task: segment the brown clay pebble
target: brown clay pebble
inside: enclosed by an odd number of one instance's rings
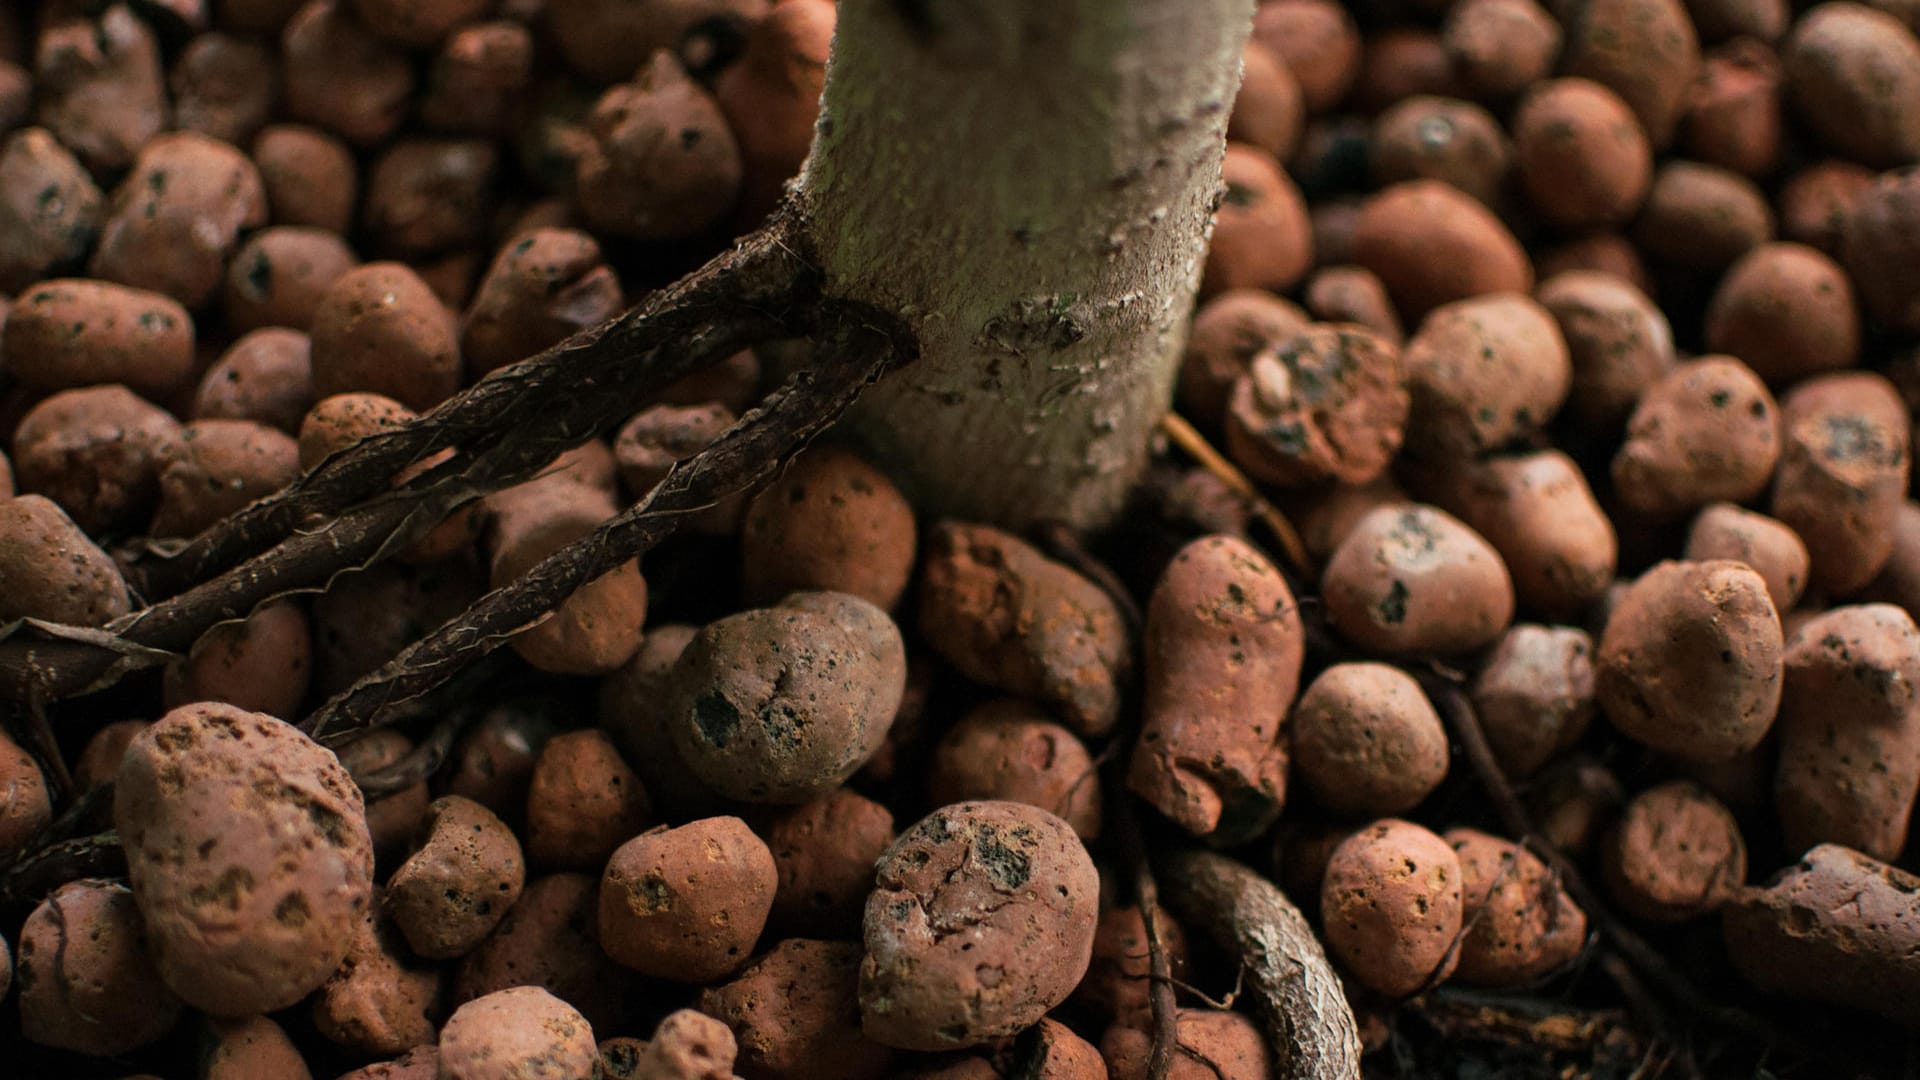
[[[1777,613],[1793,610],[1809,580],[1809,556],[1805,544],[1791,528],[1777,520],[1725,502],[1708,505],[1692,522],[1685,545],[1685,558],[1693,561],[1730,560],[1746,564],[1762,576]]]
[[[1403,320],[1417,321],[1442,304],[1488,293],[1530,291],[1534,279],[1528,257],[1510,231],[1491,211],[1464,193],[1440,181],[1418,180],[1392,185],[1366,201],[1354,230],[1351,260],[1376,274],[1384,283]]]
[[[122,2],[105,7],[96,20],[77,16],[74,8],[49,10],[35,51],[33,72],[37,122],[49,130],[92,170],[103,175],[120,171],[132,162],[138,150],[168,125],[169,113],[158,42],[152,30]]]
[[[1778,166],[1784,145],[1781,64],[1772,49],[1750,38],[1740,38],[1708,53],[1700,77],[1690,90],[1681,130],[1681,143],[1687,157],[1754,177],[1768,176]]]
[[[492,6],[487,0],[353,0],[353,7],[371,30],[383,37],[411,47],[433,46],[457,27],[481,16]]]
[[[1858,164],[1837,159],[1829,159],[1814,163],[1787,177],[1781,184],[1776,197],[1780,221],[1779,230],[1782,239],[1805,244],[1839,258],[1841,236],[1851,212],[1864,194],[1875,186],[1878,174]],[[1856,286],[1865,288],[1866,283],[1855,281]]]
[[[782,928],[825,937],[851,936],[859,925],[867,893],[872,888],[873,864],[894,839],[894,818],[887,808],[843,786],[776,816],[762,831],[777,868],[778,884],[770,919]]]
[[[1359,326],[1335,324],[1312,327],[1273,349],[1257,353],[1231,393],[1226,419],[1227,449],[1236,462],[1254,478],[1278,486],[1301,486],[1330,479],[1360,485],[1383,473],[1399,448],[1410,405],[1398,347]]]
[[[884,474],[851,452],[824,446],[803,454],[749,504],[741,529],[742,582],[749,601],[771,602],[795,590],[826,590],[852,594],[884,610],[892,610],[904,592],[913,567],[917,533],[911,505]]]
[[[1593,643],[1587,632],[1574,628],[1517,623],[1504,635],[1488,655],[1471,685],[1471,699],[1488,741],[1507,776],[1517,779],[1529,777],[1584,736],[1596,710]]]
[[[1178,392],[1184,413],[1209,429],[1222,422],[1232,389],[1256,356],[1308,329],[1309,318],[1299,307],[1260,288],[1228,289],[1203,302],[1194,316],[1179,374]]]
[[[715,81],[714,94],[739,145],[742,165],[741,203],[734,219],[756,224],[780,201],[786,180],[797,174],[812,144],[837,9],[830,0],[784,0],[747,28],[744,51],[738,60],[726,66]],[[702,0],[757,12],[762,0]]]
[[[1074,1000],[1117,1024],[1141,1028],[1150,1024],[1150,955],[1144,919],[1138,906],[1110,907],[1101,913],[1097,926],[1088,972],[1073,992]],[[1156,931],[1174,978],[1186,977],[1189,956],[1184,931],[1163,906],[1156,909]]]
[[[1304,198],[1276,160],[1264,151],[1238,143],[1229,144],[1223,168],[1225,194],[1216,218],[1203,273],[1201,295],[1209,296],[1231,288],[1260,288],[1278,292],[1290,289],[1303,277],[1313,263],[1313,242]]]
[[[1128,787],[1189,832],[1224,844],[1250,839],[1268,828],[1284,806],[1287,760],[1282,728],[1298,687],[1305,646],[1298,605],[1280,570],[1244,540],[1212,535],[1190,542],[1167,564],[1149,602],[1144,631],[1145,679],[1142,702],[1142,734],[1129,764]]]
[[[436,1041],[444,977],[441,966],[413,955],[399,930],[373,905],[357,929],[341,966],[313,996],[314,1025],[329,1041],[364,1055],[392,1056]]]
[[[189,411],[193,420],[214,419],[245,420],[295,434],[312,401],[308,338],[303,332],[272,326],[241,336],[202,378]]]
[[[336,279],[316,308],[312,321],[312,382],[316,399],[353,391],[382,393],[424,413],[458,389],[463,373],[453,316],[414,271],[399,263],[381,262],[355,268]]]
[[[712,18],[737,33],[762,17],[768,8],[768,0],[679,0],[635,6],[622,0],[548,0],[544,14],[562,57],[574,70],[595,83],[608,84],[629,77],[655,50],[675,48],[694,26]]]
[[[603,262],[598,244],[588,234],[570,229],[538,229],[518,236],[501,249],[476,291],[461,329],[461,349],[471,373],[477,376],[528,357],[617,313],[622,308],[622,290],[615,272]]]
[[[278,124],[264,128],[254,141],[252,152],[276,227],[306,226],[341,235],[351,226],[358,197],[358,171],[351,151],[335,137],[317,129],[294,124]]]
[[[1567,0],[1556,7],[1567,33],[1560,69],[1563,75],[1586,78],[1607,86],[1631,107],[1656,150],[1668,146],[1677,125],[1689,86],[1696,76],[1701,58],[1694,25],[1678,0]]]
[[[1584,855],[1592,848],[1625,801],[1625,792],[1619,780],[1603,766],[1587,759],[1573,758],[1555,765],[1540,776],[1528,795],[1528,807],[1540,825],[1542,837],[1556,849],[1571,855]]]
[[[439,1050],[436,1044],[413,1048],[392,1061],[373,1064],[342,1075],[338,1080],[439,1080]]]
[[[1414,679],[1391,665],[1372,663],[1338,663],[1323,670],[1303,692],[1290,723],[1293,769],[1318,803],[1338,813],[1363,818],[1376,818],[1409,810],[1425,798],[1448,773],[1448,738],[1437,714]]]
[[[1746,849],[1738,824],[1729,810],[1699,785],[1677,780],[1643,791],[1627,804],[1620,820],[1604,842],[1602,854],[1603,879],[1615,903],[1630,915],[1652,922],[1678,922],[1712,912],[1734,896],[1746,878]]]
[[[1687,10],[1704,41],[1713,42],[1744,36],[1768,43],[1776,42],[1787,29],[1791,14],[1785,0],[1684,0]]]
[[[9,856],[22,851],[52,819],[51,796],[44,777],[34,758],[4,732],[0,732],[0,779],[8,795],[0,803],[0,854]]]
[[[1713,297],[1704,329],[1708,349],[1737,356],[1765,380],[1774,385],[1788,384],[1812,375],[1853,366],[1859,357],[1861,327],[1853,289],[1842,268],[1827,256],[1811,248],[1790,243],[1768,243],[1751,250],[1728,270]]]
[[[1715,501],[1745,501],[1764,491],[1781,456],[1781,418],[1771,394],[1753,370],[1730,356],[1711,356],[1683,363],[1646,390],[1628,421],[1625,438],[1611,465],[1616,496],[1626,507],[1650,517],[1671,519]]]
[[[622,1073],[609,1068],[609,1080],[618,1080],[630,1076],[636,1080],[735,1080],[734,1066],[737,1056],[737,1044],[730,1029],[723,1022],[692,1009],[682,1009],[665,1017],[654,1030],[652,1038],[637,1051],[630,1072]],[[607,1048],[611,1040],[601,1043],[603,1064],[607,1064]]]
[[[1584,912],[1565,894],[1556,877],[1540,859],[1521,845],[1471,829],[1452,829],[1442,836],[1459,857],[1463,878],[1463,916],[1467,929],[1459,947],[1460,960],[1453,977],[1472,986],[1515,987],[1526,985],[1574,961],[1586,944],[1587,922]]]
[[[1331,266],[1317,271],[1305,286],[1304,302],[1315,319],[1324,322],[1359,324],[1396,348],[1404,342],[1404,329],[1382,282],[1373,272],[1357,266]]]
[[[765,924],[777,887],[777,871],[767,846],[737,817],[702,819],[677,828],[656,828],[625,843],[609,860],[602,879],[598,904],[599,937],[602,946],[615,961],[647,976],[702,985],[728,977],[746,963]]]
[[[151,400],[165,402],[191,384],[195,373],[194,324],[184,308],[168,297],[103,281],[66,279],[41,282],[18,297],[0,331],[0,365],[13,379],[36,390],[55,391],[118,382]]]
[[[689,772],[674,740],[665,703],[671,674],[678,658],[700,628],[679,624],[662,624],[647,629],[640,648],[626,665],[600,682],[599,719],[619,745],[628,764],[635,769],[655,806],[666,819],[678,823],[719,812],[720,798]]]
[[[1437,508],[1417,505],[1385,505],[1368,512],[1342,540],[1324,569],[1321,586],[1329,622],[1342,636],[1367,649],[1391,653],[1463,653],[1495,641],[1512,619],[1514,604],[1513,584],[1499,554],[1469,527]]]
[[[1411,97],[1471,97],[1461,86],[1446,45],[1440,34],[1420,26],[1401,26],[1381,29],[1365,39],[1360,71],[1345,107],[1362,115],[1376,115]]]
[[[502,990],[462,1005],[448,1020],[439,1035],[439,1080],[591,1080],[599,1057],[591,1027],[574,1007],[537,987],[523,986]]]
[[[1512,161],[1512,148],[1498,121],[1486,110],[1469,102],[1427,95],[1415,95],[1392,104],[1375,119],[1369,140],[1369,154],[1372,176],[1381,185],[1417,179],[1442,180],[1490,206],[1499,206]]]
[[[1305,119],[1304,102],[1298,80],[1275,52],[1255,41],[1248,41],[1243,54],[1243,75],[1229,121],[1227,139],[1256,147],[1283,161],[1287,160],[1297,147]]]
[[[1798,20],[1783,46],[1782,60],[1789,95],[1799,115],[1821,140],[1843,156],[1876,168],[1890,168],[1920,161],[1920,45],[1911,29],[1895,16],[1860,3],[1830,2],[1817,5]]]
[[[196,132],[232,145],[243,145],[270,119],[278,89],[273,51],[257,40],[216,31],[195,36],[175,60],[168,78],[174,101],[174,123],[179,129]]]
[[[1454,75],[1467,94],[1478,99],[1504,99],[1550,75],[1564,39],[1560,24],[1533,0],[1463,0],[1448,6],[1441,33]]]
[[[288,327],[305,333],[312,325],[321,302],[334,283],[359,263],[354,253],[337,234],[307,226],[279,225],[256,232],[242,244],[228,265],[224,310],[230,327],[240,331],[269,326]]]
[[[115,1057],[157,1040],[173,1028],[183,1008],[162,981],[147,948],[145,924],[132,892],[125,885],[101,880],[79,880],[62,885],[36,906],[20,931],[17,964],[21,992],[18,1001],[21,1034],[31,1042],[96,1057]]]
[[[1307,110],[1316,114],[1330,111],[1344,99],[1358,71],[1361,43],[1359,29],[1345,8],[1332,0],[1267,0],[1256,7],[1253,40],[1272,50],[1298,78]]]
[[[0,147],[0,231],[10,239],[0,254],[0,292],[11,294],[23,291],[41,278],[75,269],[91,247],[104,213],[104,197],[81,163],[45,129],[35,127],[14,132]]]
[[[1064,821],[1040,809],[1014,802],[964,802],[937,810],[904,832],[876,864],[876,888],[867,901],[859,993],[863,1033],[874,1042],[906,1049],[958,1049],[1011,1035],[1034,1023],[1066,998],[1088,969],[1096,926],[1099,883],[1092,859]]]
[[[1858,197],[1840,229],[1839,257],[1860,291],[1863,304],[1874,317],[1894,329],[1910,333],[1920,331],[1920,233],[1920,171],[1902,170],[1882,175]]]
[[[646,790],[606,733],[593,728],[559,735],[548,741],[534,768],[527,804],[525,838],[528,857],[541,866],[578,870],[598,870],[615,850],[645,828],[652,814]]]
[[[360,793],[333,755],[281,720],[210,702],[175,709],[133,739],[116,778],[114,816],[157,964],[169,987],[190,1005],[216,1016],[247,1016],[288,1007],[321,985],[339,967],[369,902],[374,860]]]
[[[1173,1054],[1173,1063],[1166,1074],[1167,1080],[1264,1080],[1273,1075],[1273,1054],[1259,1027],[1249,1017],[1235,1012],[1183,1007],[1175,1013],[1175,1029],[1182,1052]],[[1149,1080],[1154,1038],[1148,1030],[1120,1025],[1109,1028],[1101,1040],[1101,1052],[1110,1080]]]
[[[235,1020],[211,1019],[208,1024],[211,1046],[205,1052],[201,1075],[204,1080],[246,1080],[270,1076],[280,1080],[311,1080],[312,1074],[299,1051],[279,1024],[264,1016]]]
[[[117,771],[127,745],[148,723],[141,720],[126,720],[108,724],[96,731],[70,768],[76,790],[84,793],[112,780]],[[27,806],[31,804],[30,784],[39,782],[33,777],[22,774],[9,778]],[[19,750],[10,742],[0,743],[0,756],[19,754]],[[10,763],[0,768],[10,770],[17,767]],[[0,840],[0,849],[6,849],[6,841]]]
[[[886,614],[867,602],[843,593],[798,593],[780,607],[746,611],[709,624],[692,639],[676,664],[667,693],[667,722],[681,758],[700,781],[725,796],[751,802],[799,804],[840,785],[874,753],[885,737],[905,687],[905,651],[899,631]]]
[[[296,721],[314,668],[310,627],[306,613],[297,602],[282,599],[260,607],[244,619],[219,623],[202,635],[183,658],[167,666],[162,697],[168,709],[204,701],[218,701],[285,720]]]
[[[635,501],[646,496],[679,462],[702,451],[735,424],[737,416],[723,405],[715,403],[692,406],[655,405],[634,416],[621,428],[613,447],[624,490]],[[686,529],[714,535],[730,535],[738,532],[747,506],[745,496],[733,496],[686,519]],[[748,556],[742,571],[752,573],[757,563]],[[856,568],[850,563],[832,569],[850,572]],[[904,589],[907,568],[902,568],[901,584]],[[849,521],[851,527],[865,525],[865,521]]]
[[[203,308],[218,295],[241,230],[266,225],[268,211],[260,177],[252,161],[233,146],[194,132],[177,132],[155,138],[143,147],[131,171],[115,192],[88,270],[96,277],[170,296],[189,309]]]
[[[945,734],[935,747],[927,778],[928,795],[934,805],[985,799],[1008,800],[1040,807],[1064,819],[1083,841],[1092,841],[1101,834],[1101,789],[1091,754],[1073,733],[1048,719],[1043,711],[1016,699],[998,699],[974,708]]]
[[[810,1080],[817,1077],[874,1080],[887,1073],[893,1051],[860,1036],[859,975],[863,951],[857,942],[798,939],[784,940],[731,981],[701,993],[699,1010],[726,1023],[733,1032],[738,1049],[736,1069],[758,1080]]]
[[[1412,454],[1450,460],[1475,456],[1501,447],[1542,427],[1556,415],[1570,390],[1572,372],[1569,351],[1550,312],[1523,295],[1499,294],[1457,301],[1435,309],[1423,321],[1406,347],[1404,361],[1412,405],[1405,445]]]
[[[139,528],[151,515],[160,495],[159,477],[162,466],[176,450],[182,427],[170,414],[135,395],[124,386],[108,384],[55,393],[42,400],[21,417],[13,433],[12,466],[18,491],[46,496],[58,504],[81,529],[95,535]]]
[[[435,54],[420,107],[420,118],[426,126],[439,130],[478,134],[499,133],[515,126],[533,74],[534,42],[530,28],[517,21],[503,19],[489,22],[471,23],[450,34]]]
[[[1571,271],[1594,271],[1613,275],[1650,297],[1655,287],[1645,262],[1637,248],[1622,234],[1615,232],[1595,232],[1554,245],[1539,252],[1537,265],[1540,277],[1544,280]]]
[[[1847,595],[1868,584],[1892,555],[1895,524],[1908,487],[1911,466],[1910,415],[1891,383],[1877,373],[1845,372],[1816,377],[1800,384],[1781,400],[1783,447],[1774,480],[1770,511],[1804,540],[1810,556],[1812,583],[1839,595]]]
[[[1773,795],[1789,851],[1825,842],[1839,843],[1879,859],[1895,859],[1906,843],[1912,805],[1920,784],[1920,634],[1908,612],[1884,603],[1833,608],[1807,622],[1792,638],[1787,653],[1778,727],[1780,754]]]
[[[1642,253],[1700,273],[1719,273],[1752,249],[1773,239],[1775,226],[1772,210],[1763,192],[1752,180],[1728,170],[1675,158],[1659,167],[1641,213],[1629,233]]]
[[[574,205],[586,224],[600,234],[644,241],[682,240],[698,236],[724,219],[734,208],[742,186],[741,148],[713,96],[690,77],[673,54],[662,49],[640,68],[633,80],[608,89],[586,117],[586,134],[576,162]]]
[[[499,153],[493,142],[481,139],[416,137],[397,141],[375,158],[368,170],[362,213],[364,231],[374,239],[378,249],[406,258],[421,258],[479,242],[492,207]]]
[[[600,946],[597,914],[600,879],[585,874],[559,873],[531,880],[493,933],[472,950],[453,969],[449,1000],[457,1005],[517,985],[539,986],[576,1008],[591,1023],[604,1030],[624,1029],[644,988],[640,977],[617,964]]]
[[[1617,274],[1593,270],[1571,270],[1553,275],[1541,284],[1535,299],[1552,314],[1568,347],[1572,373],[1566,411],[1584,426],[1597,431],[1609,431],[1626,418],[1645,391],[1675,366],[1675,351],[1668,318],[1639,288]]]
[[[1519,182],[1535,212],[1550,225],[1571,230],[1619,225],[1630,219],[1651,188],[1653,151],[1629,106],[1604,85],[1585,79],[1568,78],[1536,84],[1521,101],[1513,117],[1514,156]]]
[[[1829,1002],[1874,1013],[1911,1028],[1920,1025],[1920,911],[1920,877],[1839,845],[1821,844],[1808,851],[1797,864],[1782,870],[1766,887],[1747,889],[1725,907],[1722,923],[1727,952],[1743,976],[1763,991],[1784,997]]]
[[[1710,762],[1728,759],[1757,746],[1771,725],[1780,700],[1783,645],[1781,630],[1763,578],[1744,564],[1722,561],[1660,563],[1631,584],[1607,620],[1596,663],[1596,695],[1608,718],[1623,734],[1655,749],[1687,761]]]
[[[416,89],[412,59],[403,49],[375,35],[350,9],[347,0],[309,0],[287,23],[281,36],[284,107],[289,118],[328,129],[355,145],[364,147],[379,143],[394,132],[404,120]]]
[[[212,419],[192,422],[182,427],[179,439],[162,458],[159,474],[160,501],[149,530],[156,537],[191,537],[255,500],[276,492],[298,477],[298,448],[294,439],[282,431],[249,421]]]
[[[445,796],[428,807],[419,848],[393,873],[384,895],[384,906],[416,955],[431,959],[460,957],[488,935],[518,899],[525,880],[525,863],[516,836],[499,818],[480,804],[459,796]]]
[[[0,499],[0,580],[7,584],[0,592],[0,622],[26,617],[81,626],[100,626],[130,611],[128,590],[115,563],[84,534],[56,504],[36,494]]]
[[[987,526],[942,522],[930,530],[922,546],[921,580],[918,592],[919,630],[932,649],[964,676],[993,688],[1036,701],[1056,710],[1062,722],[1084,738],[1110,732],[1119,714],[1119,681],[1127,663],[1127,634],[1118,609],[1099,587],[1013,536]]]
[[[1394,818],[1373,823],[1343,841],[1330,858],[1320,896],[1324,939],[1333,958],[1360,983],[1382,995],[1401,997],[1450,975],[1458,959],[1454,944],[1463,924],[1463,875],[1459,858],[1443,839],[1422,827]]]
[[[649,592],[637,562],[630,560],[573,592],[551,617],[515,635],[511,647],[537,669],[557,674],[602,675],[617,669],[639,648]],[[557,472],[528,485],[550,485],[550,495],[537,495],[517,513],[495,509],[489,580],[496,589],[516,580],[570,543],[583,539],[616,513],[614,501],[605,490],[573,482]]]

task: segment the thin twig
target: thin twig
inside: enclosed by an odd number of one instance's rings
[[[1158,884],[1146,855],[1144,840],[1133,794],[1121,785],[1114,790],[1113,817],[1123,866],[1134,887],[1136,903],[1144,927],[1149,959],[1149,998],[1153,1027],[1148,1073],[1149,1080],[1166,1080],[1170,1073],[1178,1045],[1177,1005],[1170,957],[1160,933],[1160,909]]]
[[[1296,529],[1281,511],[1261,495],[1253,483],[1178,413],[1168,412],[1159,420],[1159,429],[1205,468],[1243,498],[1276,539],[1293,572],[1306,581],[1316,580],[1318,575],[1314,561]]]
[[[547,615],[578,588],[653,548],[690,513],[764,482],[837,417],[875,377],[914,354],[913,336],[897,319],[866,305],[824,301],[819,312],[826,327],[818,362],[794,376],[710,446],[680,463],[639,503],[541,562],[519,579],[484,596],[466,610],[321,707],[301,726],[323,744],[334,745],[383,722],[388,710],[421,697]]]

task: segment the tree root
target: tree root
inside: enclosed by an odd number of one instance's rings
[[[54,889],[68,882],[85,878],[125,877],[126,859],[116,831],[108,831],[49,844],[18,860],[0,872],[0,909],[12,909],[18,906],[36,903]]]
[[[1278,1059],[1275,1075],[1280,1080],[1340,1080],[1360,1077],[1361,1048],[1354,1017],[1339,979],[1305,918],[1277,887],[1246,866],[1218,853],[1187,849],[1165,857],[1159,870],[1168,901],[1186,924],[1204,930],[1218,944],[1241,959],[1261,1022]]]

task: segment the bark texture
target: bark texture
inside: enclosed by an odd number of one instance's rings
[[[842,0],[814,149],[796,186],[797,208],[820,257],[828,292],[898,313],[921,342],[921,361],[875,386],[854,409],[851,433],[897,476],[921,511],[1023,527],[1043,518],[1096,527],[1113,517],[1142,470],[1152,426],[1168,407],[1220,183],[1224,140],[1253,0]]]

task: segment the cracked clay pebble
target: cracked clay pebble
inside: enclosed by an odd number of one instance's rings
[[[1096,928],[1099,882],[1091,857],[1065,822],[1043,810],[1016,802],[964,802],[937,810],[907,830],[880,859],[864,920],[865,957],[860,970],[859,999],[865,1035],[874,1041],[906,1049],[939,1050],[964,1048],[1008,1036],[1034,1023],[1067,998],[1088,968]]]

